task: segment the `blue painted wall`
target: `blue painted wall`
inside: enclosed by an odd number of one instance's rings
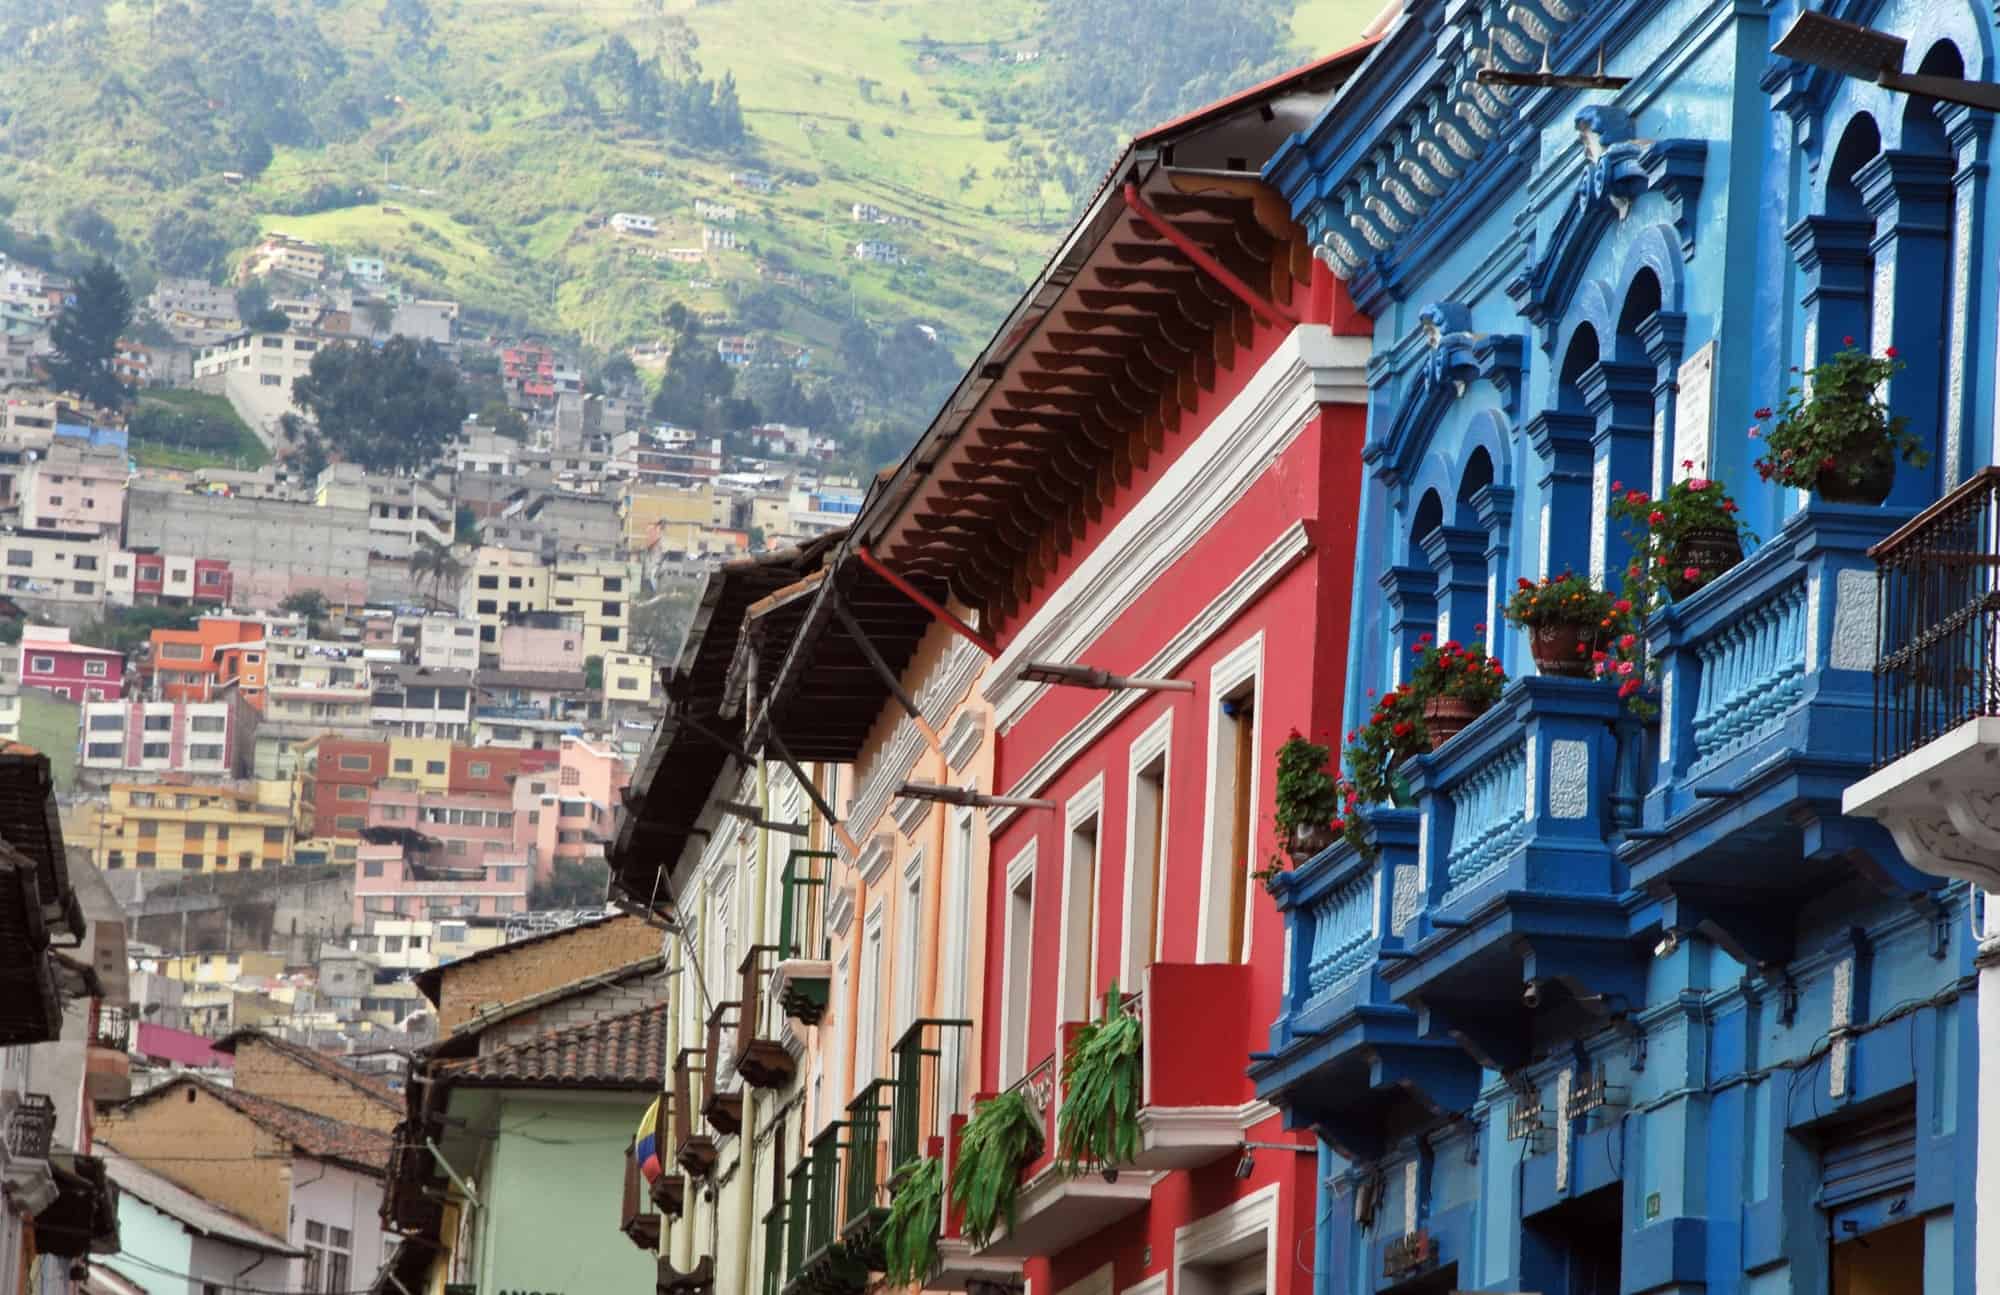
[[[1839,818],[1838,791],[1868,767],[1874,603],[1866,547],[1995,454],[2000,205],[1989,170],[1993,119],[1793,65],[1768,53],[1797,6],[1691,0],[1417,1],[1321,120],[1265,167],[1377,327],[1347,718],[1358,722],[1425,632],[1491,641],[1514,675],[1532,673],[1526,640],[1497,614],[1513,582],[1570,567],[1616,577],[1625,555],[1604,508],[1613,483],[1659,491],[1685,452],[1730,488],[1763,549],[1650,628],[1648,639],[1673,680],[1652,724],[1595,719],[1575,690],[1523,688],[1415,774],[1415,810],[1381,817],[1385,846],[1373,862],[1339,846],[1277,886],[1294,940],[1287,1009],[1253,1070],[1264,1093],[1326,1136],[1317,1266],[1320,1289],[1566,1290],[1574,1275],[1543,1226],[1594,1201],[1616,1201],[1619,1290],[1826,1291],[1830,1242],[1923,1218],[1925,1292],[1972,1291],[1970,1208],[1976,1055],[1964,894],[1916,877],[1873,826]],[[1885,509],[1832,508],[1756,481],[1752,410],[1779,402],[1795,373],[1851,337],[1908,361],[1890,392],[1936,455],[1928,469],[1904,467]],[[1906,69],[1995,79],[1996,17],[1990,4],[1835,2],[1832,12],[1906,37]],[[1599,1004],[1568,1022],[1467,1020],[1464,995],[1513,969]],[[1867,1125],[1913,1117],[1913,1160],[1844,1204],[1823,1200],[1829,1168]],[[1589,70],[1602,48],[1617,91],[1477,87],[1478,67],[1535,68],[1547,49],[1560,70]],[[1500,758],[1524,761],[1526,813],[1504,823],[1479,798],[1478,769]],[[1490,833],[1497,863],[1469,886],[1449,881],[1471,828]],[[1385,1276],[1384,1246],[1421,1230],[1434,1248]],[[1613,1100],[1565,1120],[1566,1097],[1596,1073]],[[1510,1137],[1511,1118],[1540,1101],[1542,1130]],[[1437,1050],[1456,1041],[1477,1079],[1469,1084]]]

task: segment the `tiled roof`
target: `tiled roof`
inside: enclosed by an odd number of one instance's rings
[[[162,1085],[124,1104],[128,1108],[158,1100],[191,1084],[244,1115],[264,1129],[287,1140],[297,1150],[314,1158],[338,1162],[378,1175],[386,1170],[392,1139],[387,1133],[337,1120],[267,1098],[257,1097],[189,1075]]]
[[[548,1032],[481,1057],[436,1064],[435,1074],[442,1083],[516,1087],[570,1087],[641,1091],[660,1088],[664,1083],[669,1004],[662,1002],[638,1010]]]
[[[242,1043],[252,1041],[260,1043],[318,1073],[346,1084],[371,1099],[399,1113],[403,1108],[403,1098],[379,1078],[361,1072],[325,1053],[289,1041],[256,1029],[241,1029],[230,1034],[214,1044],[217,1051],[233,1055]]]

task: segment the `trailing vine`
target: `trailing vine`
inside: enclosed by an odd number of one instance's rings
[[[1038,1154],[1044,1141],[1043,1121],[1022,1091],[1014,1088],[981,1104],[964,1127],[950,1185],[951,1201],[961,1211],[965,1236],[976,1246],[986,1246],[1002,1219],[1012,1226],[1020,1168]]]
[[[882,1229],[886,1280],[891,1285],[914,1285],[927,1279],[937,1262],[937,1243],[942,1220],[943,1178],[941,1161],[927,1157],[919,1161],[895,1188]]]
[[[1063,1066],[1064,1094],[1058,1120],[1058,1154],[1066,1173],[1076,1174],[1091,1168],[1111,1168],[1134,1159],[1140,1146],[1136,1118],[1142,1086],[1142,1027],[1139,1018],[1122,1010],[1115,980],[1105,1001],[1104,1016],[1085,1025],[1074,1038]]]

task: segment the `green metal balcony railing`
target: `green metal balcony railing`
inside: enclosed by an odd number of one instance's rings
[[[779,1200],[772,1205],[763,1216],[764,1263],[759,1295],[782,1295],[786,1273],[786,1218],[785,1201]]]
[[[960,1112],[959,1073],[965,1038],[973,1022],[964,1019],[918,1018],[894,1044],[895,1088],[889,1168],[892,1181],[922,1158],[926,1136],[944,1134],[951,1116]]]
[[[833,1121],[812,1140],[808,1161],[809,1169],[805,1262],[809,1263],[819,1258],[836,1243],[840,1184],[840,1155],[845,1122]]]
[[[886,1208],[880,1199],[882,1182],[882,1141],[885,1123],[893,1123],[897,1082],[893,1079],[878,1079],[866,1085],[848,1105],[843,1231],[861,1224],[877,1210]]]
[[[779,936],[780,957],[824,960],[828,958],[829,942],[823,919],[823,901],[832,863],[838,857],[833,851],[794,849],[789,853],[781,877]],[[822,903],[817,908],[810,902],[817,890]]]
[[[807,1256],[808,1229],[812,1198],[811,1187],[811,1165],[809,1160],[802,1160],[790,1172],[787,1199],[791,1207],[786,1215],[784,1248],[785,1256],[785,1271],[789,1277],[796,1277],[804,1268]]]

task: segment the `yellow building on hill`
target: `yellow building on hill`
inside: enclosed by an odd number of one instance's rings
[[[296,827],[290,804],[260,804],[256,793],[222,788],[153,783],[116,783],[110,787],[106,801],[77,842],[91,847],[93,863],[106,870],[130,869],[199,872],[245,871],[284,866],[290,860]]]

